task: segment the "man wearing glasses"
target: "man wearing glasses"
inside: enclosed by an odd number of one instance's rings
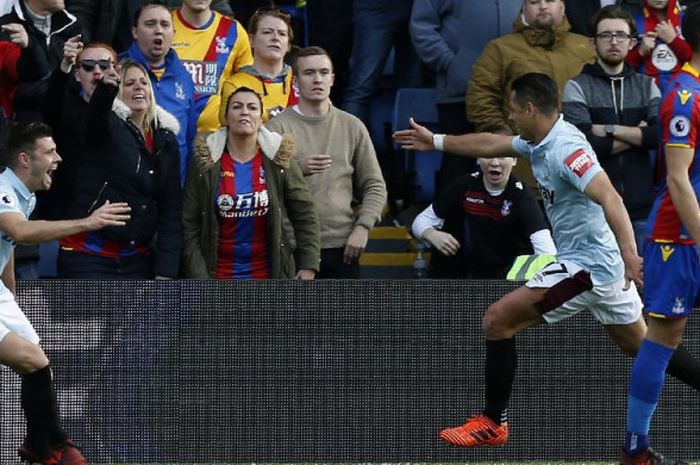
[[[584,66],[581,74],[568,82],[564,88],[563,105],[564,118],[576,126],[585,134],[616,189],[623,199],[633,225],[638,250],[642,251],[646,221],[653,199],[653,166],[650,151],[655,149],[658,141],[657,114],[660,102],[660,92],[652,77],[638,73],[625,62],[627,55],[636,45],[636,27],[633,18],[617,6],[607,6],[598,11],[590,23],[590,43],[596,53],[596,63]]]

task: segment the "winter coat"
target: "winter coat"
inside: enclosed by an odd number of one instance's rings
[[[595,60],[595,54],[586,37],[569,32],[569,24],[566,19],[555,29],[537,29],[525,24],[521,16],[514,21],[514,32],[491,41],[474,64],[467,92],[467,106],[470,120],[475,124],[478,131],[490,126],[510,126],[517,134],[517,129],[508,120],[509,109],[508,105],[512,82],[519,77],[530,72],[538,72],[550,75],[557,83],[561,94],[566,81],[579,74],[584,64],[591,63]]]
[[[266,175],[270,209],[267,220],[269,244],[268,251],[271,263],[271,278],[276,279],[288,279],[294,277],[297,269],[319,270],[320,256],[320,230],[319,221],[310,191],[296,162],[290,163],[294,150],[291,138],[260,128],[258,137]],[[219,232],[219,222],[217,218],[213,200],[217,194],[221,172],[221,159],[227,140],[227,127],[214,132],[198,134],[195,140],[194,156],[190,164],[184,192],[183,211],[183,269],[185,278],[204,279],[215,279]],[[292,224],[297,251],[293,250],[291,239],[285,231],[284,222],[287,217]]]
[[[163,109],[177,118],[180,129],[177,138],[179,144],[180,164],[180,178],[183,185],[188,164],[191,157],[191,145],[196,133],[196,111],[194,101],[194,86],[191,76],[172,48],[166,54],[164,64],[165,70],[161,77],[157,78],[153,72],[148,61],[135,41],[127,51],[119,55],[119,59],[130,58],[141,64],[147,70],[156,101]]]
[[[67,209],[67,218],[83,218],[108,201],[113,202],[127,202],[131,208],[130,219],[125,226],[107,228],[91,233],[107,240],[116,241],[128,247],[152,247],[154,255],[154,274],[169,277],[178,277],[182,235],[181,224],[182,194],[179,179],[179,158],[176,134],[179,130],[178,122],[172,115],[159,107],[155,124],[151,131],[153,142],[153,152],[149,151],[141,132],[129,119],[130,109],[116,97],[117,88],[99,82],[93,93],[83,121],[82,130],[85,149],[77,172],[74,203]]]

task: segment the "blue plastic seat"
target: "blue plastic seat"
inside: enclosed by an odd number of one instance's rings
[[[392,122],[394,131],[409,128],[409,117],[413,117],[416,122],[426,126],[433,131],[439,131],[437,106],[435,101],[436,93],[434,88],[399,88],[396,93]],[[430,202],[435,197],[435,173],[439,170],[442,157],[441,152],[433,152],[415,153],[408,150],[405,155],[405,167],[408,174],[414,175],[413,202]],[[401,148],[396,145],[397,150]]]

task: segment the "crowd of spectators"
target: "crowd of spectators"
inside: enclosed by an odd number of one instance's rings
[[[550,74],[559,87],[564,118],[579,127],[587,136],[630,212],[641,248],[655,178],[656,114],[666,80],[686,62],[691,52],[678,27],[688,0],[512,0],[495,2],[499,12],[514,20],[512,28],[496,29],[472,2],[449,0],[352,1],[333,9],[328,1],[291,2],[295,12],[306,8],[306,26],[300,39],[290,9],[270,1],[0,0],[0,121],[43,121],[50,125],[62,159],[51,193],[38,196],[37,216],[48,219],[81,217],[105,202],[129,201],[133,215],[129,227],[66,238],[59,244],[58,271],[61,278],[357,278],[370,231],[381,220],[388,193],[368,128],[368,109],[391,50],[395,50],[396,86],[435,86],[440,132],[452,134],[489,130],[518,134],[507,104],[511,83],[528,71]],[[446,152],[436,182],[435,201],[419,217],[414,233],[434,246],[435,277],[504,277],[514,257],[523,254],[553,254],[556,246],[539,234],[548,228],[536,201],[542,199],[527,162],[507,159],[478,164]],[[18,250],[19,277],[35,277],[35,272],[21,273],[22,251]],[[469,250],[476,236],[479,265]],[[36,249],[30,249],[27,263],[36,265]],[[489,234],[506,226],[514,233]]]

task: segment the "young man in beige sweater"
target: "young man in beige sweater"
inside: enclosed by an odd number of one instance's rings
[[[381,212],[386,201],[386,187],[368,131],[359,119],[333,106],[328,98],[334,79],[332,62],[326,51],[319,47],[309,47],[298,52],[294,65],[299,94],[299,102],[268,122],[267,127],[272,131],[292,134],[296,140],[297,160],[313,195],[321,223],[321,268],[317,278],[351,279],[359,277],[359,258],[366,247],[369,231],[381,217]],[[362,203],[356,215],[353,211],[352,204],[353,198]]]

